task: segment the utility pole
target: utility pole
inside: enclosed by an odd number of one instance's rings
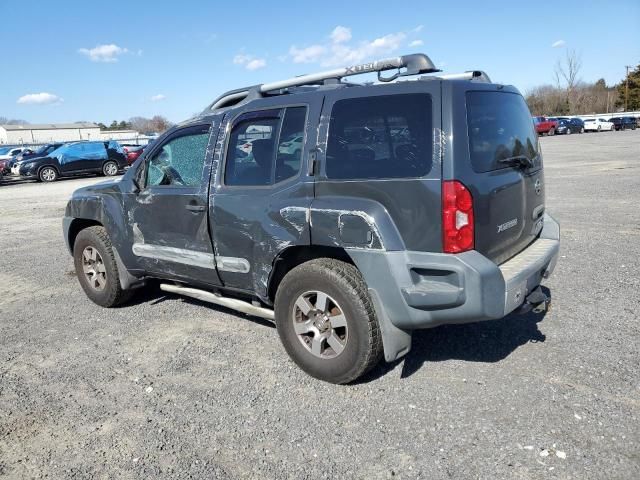
[[[629,78],[629,69],[633,67],[630,66],[625,66],[626,70],[626,77],[625,96],[625,112],[628,111],[628,98]]]

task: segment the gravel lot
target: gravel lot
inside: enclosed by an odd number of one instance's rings
[[[553,278],[546,282],[553,297],[553,309],[546,315],[511,316],[503,320],[416,332],[412,351],[404,361],[379,367],[357,385],[335,386],[308,378],[289,361],[272,325],[211,306],[149,289],[131,305],[109,311],[93,305],[80,290],[61,233],[61,218],[67,197],[76,188],[102,179],[74,179],[48,185],[12,182],[0,186],[0,476],[11,478],[427,478],[575,478],[640,478],[640,276],[640,131],[544,137],[548,210],[562,223],[562,255]]]

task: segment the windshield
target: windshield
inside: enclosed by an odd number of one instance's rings
[[[45,145],[43,146],[42,146],[35,151],[35,154],[40,155],[46,153],[50,148],[50,146],[49,145]]]
[[[3,147],[1,148],[0,149],[0,155],[3,155],[7,153],[11,148],[9,147]]]
[[[485,172],[505,168],[505,164],[499,161],[512,157],[523,156],[532,162],[534,166],[538,166],[538,137],[533,125],[528,108],[522,96],[514,93],[486,91],[469,91],[466,96],[469,149],[473,169],[478,172]]]
[[[593,122],[596,120],[593,118],[588,118],[583,121],[585,122]]]

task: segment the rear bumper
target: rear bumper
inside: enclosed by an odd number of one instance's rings
[[[388,330],[410,331],[416,329],[429,328],[444,324],[456,324],[502,318],[522,305],[527,295],[540,285],[541,281],[552,273],[556,264],[560,246],[559,225],[552,217],[545,214],[544,227],[538,240],[510,260],[499,266],[478,252],[472,251],[454,255],[450,254],[405,251],[391,252],[348,249],[349,254],[363,275],[376,305],[376,312],[381,323],[390,323]],[[381,325],[384,337],[386,329]]]

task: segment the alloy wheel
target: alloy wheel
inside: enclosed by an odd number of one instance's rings
[[[84,274],[90,287],[97,291],[103,291],[107,283],[106,268],[100,254],[96,248],[88,245],[83,251],[82,256],[82,266]]]
[[[54,170],[50,168],[47,168],[43,170],[41,175],[43,180],[49,182],[55,180],[56,176],[56,174]]]
[[[117,166],[114,162],[110,162],[105,165],[104,169],[104,173],[109,176],[113,176],[117,174]]]
[[[343,352],[348,340],[348,329],[347,320],[343,310],[334,299],[325,293],[317,290],[302,293],[295,302],[292,314],[292,319],[295,332],[302,345],[314,356],[325,359],[335,358]]]

